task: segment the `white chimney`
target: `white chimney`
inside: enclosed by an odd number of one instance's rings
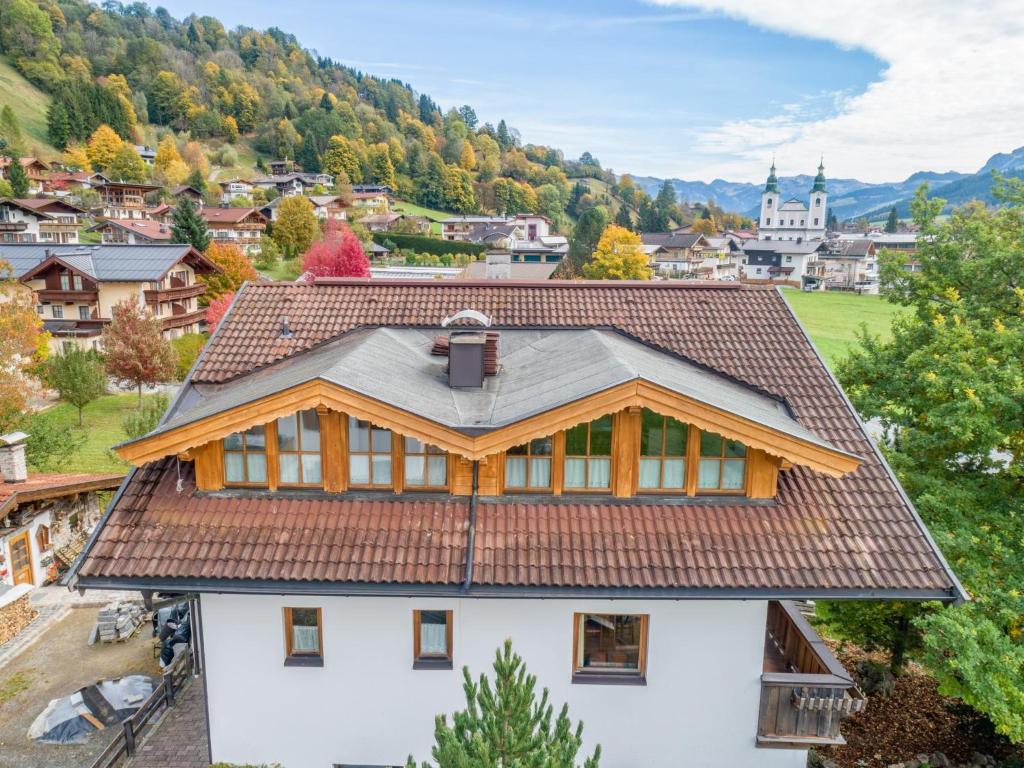
[[[486,279],[490,280],[495,279],[511,279],[511,252],[489,251],[485,253],[486,265]]]
[[[25,448],[25,441],[28,435],[22,432],[15,432],[0,436],[0,475],[5,483],[16,483],[25,482],[28,477]]]

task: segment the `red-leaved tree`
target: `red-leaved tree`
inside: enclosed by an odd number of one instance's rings
[[[207,309],[205,317],[208,327],[208,333],[212,335],[227,311],[236,293],[231,292],[211,301]]]
[[[326,226],[324,237],[312,245],[302,258],[302,267],[304,275],[308,278],[323,277],[370,277],[369,262],[357,237],[344,222],[329,220]]]
[[[138,390],[140,406],[142,401],[142,388],[171,380],[174,376],[176,358],[170,342],[163,338],[160,321],[128,299],[115,305],[112,310],[112,321],[103,329],[102,336],[106,372],[120,382],[133,384]]]

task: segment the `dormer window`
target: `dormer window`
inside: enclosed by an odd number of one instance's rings
[[[321,465],[319,417],[316,410],[311,409],[277,419],[277,430],[279,481],[281,485],[321,485]]]
[[[392,488],[392,457],[391,452],[392,434],[390,430],[374,426],[369,421],[356,419],[350,417],[348,421],[349,455],[349,482],[353,487],[376,488]]]
[[[663,416],[645,408],[641,417],[641,449],[638,486],[641,491],[658,491],[681,492],[685,490],[686,478],[685,463],[689,426],[670,417]]]
[[[243,432],[230,435],[224,439],[224,475],[226,483],[232,485],[267,485],[266,443],[264,427],[260,424]]]
[[[700,458],[698,478],[698,492],[741,492],[745,486],[747,447],[741,443],[711,432],[702,432],[700,439]]]
[[[448,461],[446,452],[436,446],[425,444],[415,438],[404,437],[404,483],[406,487],[415,489],[420,488],[432,490],[444,489],[448,487]]]
[[[533,440],[528,443],[508,449],[506,453],[505,468],[505,485],[508,490],[535,491],[551,490],[551,470],[553,447],[552,437],[546,437]]]
[[[611,471],[612,416],[607,415],[589,423],[578,425],[566,431],[565,440],[565,473],[564,482],[566,490],[606,490],[610,489]]]

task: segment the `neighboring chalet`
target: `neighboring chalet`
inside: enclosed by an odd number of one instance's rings
[[[705,237],[701,233],[681,232],[652,232],[640,234],[644,252],[648,254],[651,266],[661,273],[681,273],[687,276],[696,276],[696,270],[705,260],[704,251],[710,247]]]
[[[451,241],[480,242],[482,237],[492,228],[507,225],[518,225],[522,227],[523,239],[536,240],[550,236],[551,221],[545,216],[537,214],[519,214],[514,216],[494,216],[466,215],[454,216],[442,221],[442,239]]]
[[[142,160],[150,167],[154,166],[157,153],[157,150],[147,145],[134,145],[134,148]]]
[[[466,265],[459,278],[469,280],[491,280],[544,281],[550,279],[557,268],[559,263],[531,262],[513,262],[511,253],[504,251],[487,251],[485,255],[485,261],[473,261]]]
[[[213,241],[239,246],[246,254],[251,255],[259,252],[261,239],[266,229],[268,219],[258,208],[250,207],[233,208],[222,205],[217,207],[206,207],[201,212]]]
[[[554,701],[586,724],[584,752],[600,741],[604,768],[804,767],[808,746],[841,743],[840,717],[865,703],[854,682],[790,602],[795,599],[958,600],[965,594],[855,413],[778,290],[738,283],[316,280],[311,283],[249,283],[242,289],[157,429],[116,449],[134,468],[68,579],[71,588],[183,593],[189,597],[207,692],[210,762],[299,766],[395,766],[431,756],[436,715],[464,708],[461,667],[484,674],[507,637]]]
[[[47,183],[50,170],[50,166],[44,161],[35,157],[22,157],[19,162],[25,170],[29,184],[28,193],[34,195],[44,191]],[[0,156],[0,179],[9,179],[9,169],[12,159],[8,156]]]
[[[826,247],[819,252],[819,260],[824,266],[823,282],[825,288],[877,293],[879,276],[875,242],[867,238],[847,238],[839,237],[826,241]]]
[[[175,187],[171,191],[171,195],[176,202],[180,200],[184,197],[188,197],[199,208],[204,207],[204,197],[202,191],[192,186],[186,185],[180,185]]]
[[[171,227],[163,220],[152,218],[148,219],[105,219],[92,226],[89,230],[101,233],[102,244],[110,244],[143,245],[165,243],[169,243],[171,239]]]
[[[54,581],[58,572],[69,567],[83,548],[87,535],[102,515],[98,492],[115,490],[124,478],[124,474],[28,474],[25,454],[25,433],[0,435],[0,597],[9,589],[20,585],[39,586]]]
[[[0,261],[10,262],[17,277],[35,291],[37,309],[45,328],[52,336],[51,346],[56,350],[65,345],[99,349],[102,329],[111,319],[113,306],[126,299],[146,309],[161,320],[166,338],[198,332],[205,315],[196,302],[206,288],[195,276],[220,270],[190,245],[112,245],[59,247],[20,244],[0,246]]]
[[[62,237],[67,241],[77,243],[78,213],[65,211],[55,212],[61,207],[75,211],[79,210],[55,200],[32,200],[0,198],[0,243],[26,243],[59,242]],[[54,212],[43,211],[43,205],[34,205],[38,203],[54,203]]]
[[[83,189],[89,189],[110,181],[107,177],[97,172],[78,171],[70,172],[55,171],[50,173],[43,190],[60,198]]]
[[[519,214],[514,216],[463,216],[451,217],[442,221],[442,240],[486,244],[490,249],[510,252],[512,262],[535,263],[559,263],[569,249],[566,237],[550,234],[550,220],[543,215]]]
[[[334,185],[334,178],[330,174],[322,173],[317,174],[292,172],[286,174],[255,177],[251,182],[252,186],[267,190],[274,190],[283,197],[300,196],[318,185],[329,187]]]
[[[378,213],[386,213],[390,211],[390,195],[383,191],[353,191],[351,194],[352,205],[357,208],[364,209],[368,209]]]
[[[105,218],[120,219],[143,219],[148,218],[145,196],[160,189],[159,185],[136,182],[105,181],[94,186],[101,198],[100,215]]]
[[[221,190],[221,202],[230,205],[235,197],[243,196],[247,197],[251,196],[255,188],[251,182],[245,179],[236,178],[219,182],[219,186]]]
[[[808,283],[815,288],[825,277],[825,266],[818,257],[828,247],[825,241],[819,240],[806,241],[781,239],[745,241],[743,248],[744,255],[743,278],[757,281],[767,281],[787,284],[793,287],[802,287]]]
[[[371,232],[388,232],[400,229],[403,232],[422,234],[427,234],[430,230],[430,220],[425,217],[392,212],[391,213],[373,214],[364,216],[358,221]]]
[[[38,232],[38,242],[57,244],[77,244],[79,240],[78,231],[87,212],[82,209],[55,198],[16,199],[16,202],[35,211],[43,216],[39,223]]]
[[[348,214],[348,210],[351,206],[342,195],[311,195],[309,198],[314,208],[314,212],[318,219],[324,221],[328,220],[341,221],[347,220]]]

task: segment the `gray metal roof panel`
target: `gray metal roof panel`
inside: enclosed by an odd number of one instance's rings
[[[189,252],[191,246],[187,244],[158,244],[136,245],[107,244],[101,245],[69,245],[63,246],[46,243],[26,244],[0,244],[0,261],[5,260],[11,262],[15,275],[19,277],[47,258],[47,254],[58,257],[102,282],[138,282],[158,279]]]
[[[630,381],[644,380],[726,412],[739,416],[807,442],[833,450],[839,450],[797,422],[780,401],[684,360],[656,350],[609,330],[507,330],[500,332],[499,375],[486,378],[482,389],[452,389],[447,385],[447,359],[429,354],[436,332],[398,327],[356,330],[335,341],[224,385],[195,385],[188,402],[182,402],[174,416],[152,434],[159,434],[313,380],[321,379],[466,433],[479,433],[503,427]]]

